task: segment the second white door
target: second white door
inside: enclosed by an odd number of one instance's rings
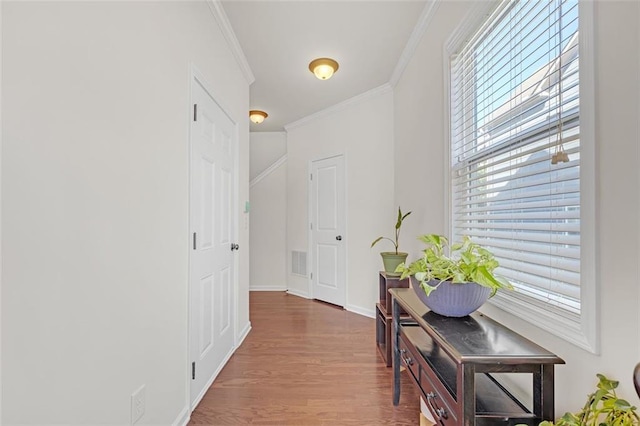
[[[312,293],[313,298],[344,307],[346,300],[346,244],[345,225],[346,221],[345,198],[345,168],[343,156],[337,156],[312,162],[310,188],[310,210],[311,247]]]

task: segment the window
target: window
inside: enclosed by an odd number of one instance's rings
[[[580,45],[582,21],[578,0],[550,0],[545,2],[503,1],[478,25],[467,40],[450,50],[451,219],[452,237],[457,241],[465,234],[494,253],[502,265],[497,272],[513,282],[516,291],[499,293],[494,299],[495,304],[583,347],[594,350],[594,312],[585,315],[585,307],[595,306],[591,296],[586,295],[585,279],[593,281],[592,266],[585,262],[593,248],[584,249],[584,233],[592,221],[583,215],[592,198],[585,189],[585,146],[583,125]]]

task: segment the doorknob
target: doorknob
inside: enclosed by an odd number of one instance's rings
[[[238,250],[239,250],[239,245],[236,243],[232,243],[231,246],[231,251]]]
[[[339,236],[336,236],[336,240],[341,241],[342,240],[342,236],[341,235],[337,235]]]

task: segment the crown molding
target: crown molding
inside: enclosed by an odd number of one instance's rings
[[[442,0],[433,0],[427,2],[415,26],[392,74],[389,83],[392,87],[396,86],[405,70],[412,58],[425,32]]]
[[[245,55],[239,43],[220,0],[206,0],[210,10],[220,29],[246,81],[250,85],[255,81],[255,77],[249,65]]]
[[[383,94],[394,91],[392,87],[388,82],[382,85],[361,94],[355,96],[325,109],[288,124],[284,125],[284,127],[287,132],[295,128],[299,127],[308,123],[341,111],[353,105]]]

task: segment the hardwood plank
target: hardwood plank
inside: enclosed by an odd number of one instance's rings
[[[375,320],[361,316],[321,302],[307,300],[281,292],[251,292],[250,297],[250,312],[252,331],[221,372],[191,416],[190,425],[415,425],[419,422],[419,400],[417,390],[403,373],[401,404],[395,408],[392,403],[392,369],[387,368],[377,352],[375,337]]]

